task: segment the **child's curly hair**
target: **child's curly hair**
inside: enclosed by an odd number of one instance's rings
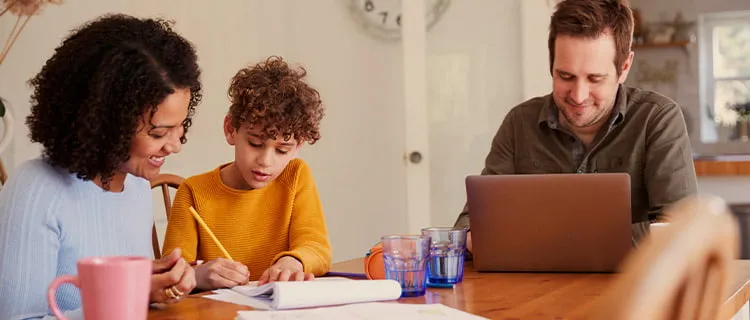
[[[292,68],[280,57],[272,56],[257,65],[240,69],[233,78],[228,91],[231,104],[228,114],[232,127],[237,131],[244,123],[253,128],[259,125],[262,129],[262,139],[274,139],[280,136],[287,140],[294,138],[299,142],[306,142],[313,144],[320,139],[319,124],[325,112],[318,91],[307,84],[302,80],[308,72],[302,67]]]

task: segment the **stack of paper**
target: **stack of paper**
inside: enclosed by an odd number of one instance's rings
[[[333,319],[356,319],[360,320],[377,319],[428,319],[439,320],[443,319],[460,320],[469,320],[486,319],[456,309],[450,308],[441,304],[403,304],[393,303],[375,302],[341,306],[311,309],[278,311],[239,311],[235,320],[255,320],[272,319],[276,320],[291,319],[297,320],[316,319],[324,320]]]
[[[250,306],[257,309],[290,309],[315,307],[390,300],[398,299],[401,294],[401,287],[399,283],[393,280],[351,280],[343,278],[334,279],[326,278],[319,278],[313,281],[295,282],[274,282],[261,286],[254,283],[229,289],[216,290],[214,295],[207,295],[206,298]]]

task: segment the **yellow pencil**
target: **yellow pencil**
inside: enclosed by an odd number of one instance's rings
[[[233,261],[234,261],[232,258],[223,246],[215,236],[213,233],[198,214],[196,210],[191,206],[189,209],[191,213],[197,221],[204,229],[209,235],[218,247],[228,260]]]

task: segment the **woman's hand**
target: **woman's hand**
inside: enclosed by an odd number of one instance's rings
[[[304,273],[302,263],[294,257],[289,256],[285,256],[276,261],[276,263],[266,270],[263,273],[258,281],[259,286],[270,282],[279,281],[305,281],[314,279],[314,275],[311,273]]]
[[[204,290],[209,290],[219,288],[230,288],[239,285],[246,284],[249,280],[250,273],[246,265],[241,263],[221,258],[218,258],[207,263],[202,264],[195,267],[196,279],[198,288]]]
[[[151,281],[150,302],[163,303],[173,303],[178,301],[184,296],[188,294],[195,288],[196,284],[195,273],[192,267],[182,258],[180,249],[175,249],[169,255],[165,256],[158,260],[154,260]]]

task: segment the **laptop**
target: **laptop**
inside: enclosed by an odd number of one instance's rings
[[[473,265],[478,271],[534,272],[614,272],[632,248],[630,189],[630,176],[626,173],[593,173],[586,174],[471,175],[466,178],[467,200],[471,226]]]

